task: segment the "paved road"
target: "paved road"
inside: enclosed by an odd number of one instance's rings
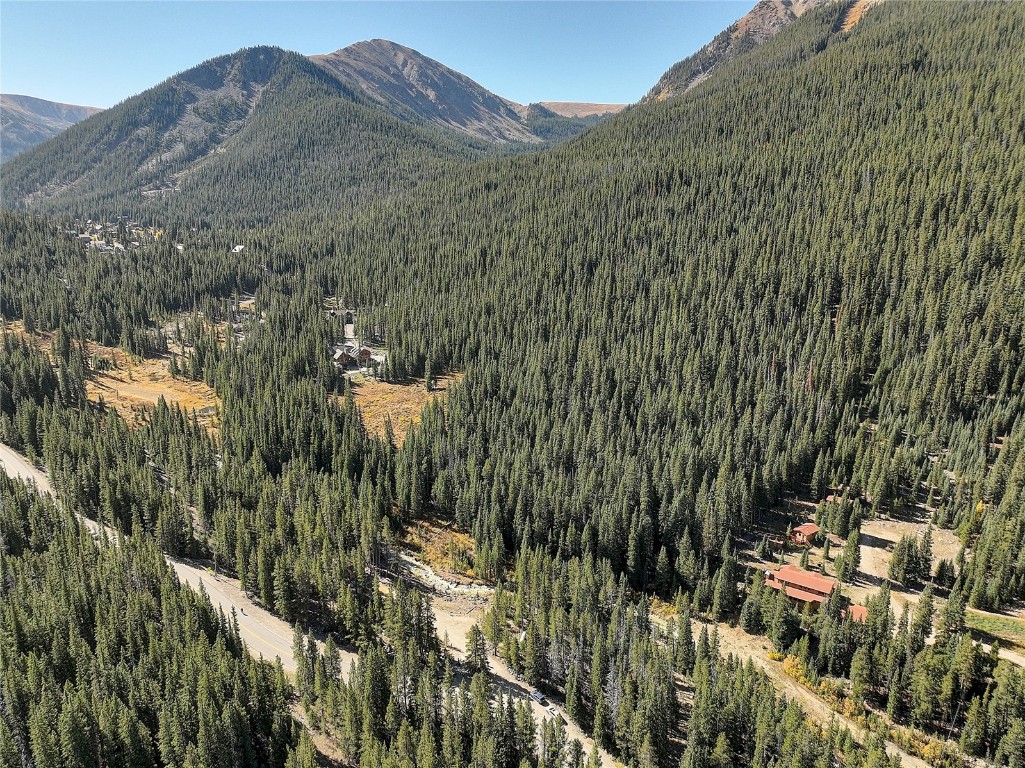
[[[55,496],[53,488],[46,474],[41,470],[35,467],[23,456],[4,444],[0,443],[0,467],[9,477],[17,477],[27,481],[33,481],[41,492]]]
[[[214,573],[201,566],[183,560],[167,557],[168,562],[176,572],[180,581],[196,589],[202,583],[212,603],[230,616],[232,609],[236,611],[241,636],[252,654],[271,660],[279,657],[287,674],[294,676],[296,665],[292,650],[293,629],[290,625],[254,603],[241,589],[238,581]],[[32,465],[22,456],[0,442],[0,464],[5,472],[26,480],[33,480],[40,491],[54,495],[54,489],[45,473]],[[98,534],[101,526],[92,520],[78,517],[93,534]],[[343,671],[348,671],[350,661],[355,659],[355,654],[343,652]],[[117,533],[108,528],[108,535],[116,541]]]
[[[270,660],[279,657],[286,673],[293,677],[297,668],[293,652],[293,629],[289,624],[255,604],[241,589],[238,581],[215,573],[192,563],[167,556],[168,562],[176,572],[180,581],[197,590],[201,583],[213,605],[220,608],[229,618],[234,608],[240,632],[251,654]]]

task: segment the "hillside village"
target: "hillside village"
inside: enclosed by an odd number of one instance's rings
[[[126,217],[120,217],[112,221],[96,222],[91,219],[76,223],[74,228],[65,229],[65,234],[76,239],[84,248],[104,252],[113,252],[137,249],[147,244],[160,241],[166,232],[160,228],[143,225]]]

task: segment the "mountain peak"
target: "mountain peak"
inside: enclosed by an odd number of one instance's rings
[[[373,39],[356,43],[329,54],[312,56],[312,61],[341,81],[359,88],[375,101],[399,117],[406,117],[411,112],[422,121],[443,125],[477,138],[502,142],[535,142],[539,140],[522,121],[518,112],[523,107],[491,92],[468,77],[413,49],[384,39]]]

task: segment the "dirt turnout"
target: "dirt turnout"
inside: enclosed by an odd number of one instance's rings
[[[444,572],[438,573],[418,561],[407,553],[401,553],[394,561],[404,576],[429,592],[438,636],[448,641],[448,649],[456,659],[464,659],[466,654],[466,636],[468,631],[484,614],[492,599],[494,589],[481,585],[467,585],[459,581],[449,580]],[[500,694],[530,703],[537,723],[553,717],[542,705],[530,698],[528,684],[518,678],[502,659],[489,653],[489,659],[494,687]],[[566,716],[563,702],[546,697],[549,703],[564,720],[568,738],[580,740],[586,754],[590,754],[594,746],[593,739]],[[603,749],[598,749],[603,766],[618,766],[623,765]]]

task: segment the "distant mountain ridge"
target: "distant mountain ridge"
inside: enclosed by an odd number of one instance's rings
[[[66,130],[59,138],[11,159],[0,176],[4,206],[88,216],[127,212],[165,216],[173,212],[195,218],[256,223],[287,212],[347,206],[404,188],[416,179],[436,171],[439,164],[483,154],[484,148],[432,127],[413,125],[390,116],[360,91],[340,81],[299,53],[259,46],[209,60]]]
[[[415,50],[387,40],[375,39],[356,43],[329,54],[309,56],[310,60],[343,82],[360,89],[369,97],[400,119],[409,119],[410,112],[419,120],[457,131],[477,139],[502,143],[514,142],[534,143],[579,132],[600,118],[618,111],[626,105],[598,105],[568,102],[549,102],[537,105],[522,105],[493,93],[468,77]],[[547,122],[542,126],[535,122],[539,115]],[[538,106],[547,110],[540,114]]]
[[[494,94],[463,75],[404,46],[380,40],[357,44],[325,57],[310,57],[270,46],[251,48],[209,60],[67,129],[59,138],[11,159],[0,178],[4,206],[91,216],[117,211],[164,216],[171,212],[226,221],[258,222],[283,213],[358,205],[380,195],[394,194],[423,178],[429,178],[443,165],[481,157],[506,144],[513,151],[565,139],[600,121],[610,110],[604,105],[561,104],[562,115],[539,104],[523,106]]]
[[[103,110],[94,107],[65,104],[25,95],[11,94],[0,94],[0,162],[5,161],[16,154],[31,148],[55,136],[72,125]]]
[[[542,101],[537,103],[555,114],[565,117],[582,117],[603,116],[615,114],[629,106],[628,104],[573,102]]]

